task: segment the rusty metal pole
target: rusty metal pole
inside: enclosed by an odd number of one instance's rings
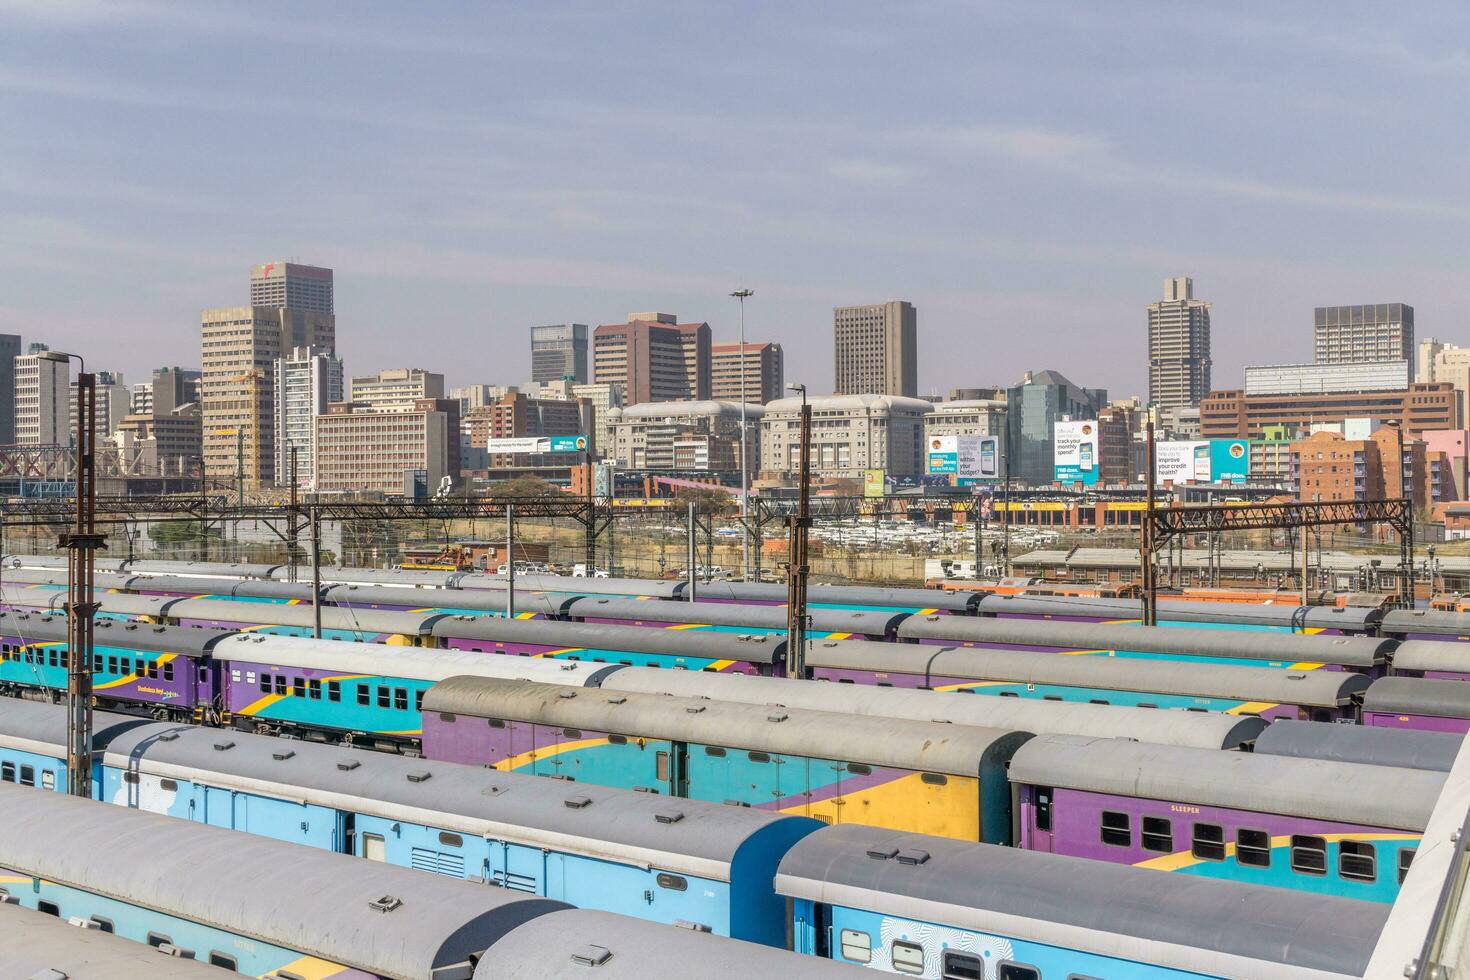
[[[105,545],[105,537],[96,533],[95,432],[95,375],[83,371],[78,374],[76,438],[75,521],[72,531],[61,536],[60,544],[68,550],[68,638],[67,793],[91,799],[92,793],[93,682],[92,678],[93,620],[97,607],[94,597],[95,551]],[[54,359],[66,361],[66,354]]]
[[[790,519],[790,550],[788,570],[788,624],[787,667],[788,677],[805,678],[807,607],[807,581],[809,572],[807,552],[808,531],[810,523],[809,508],[810,484],[810,435],[811,415],[805,386],[792,386],[799,388],[802,397],[800,435],[798,502],[797,516]]]
[[[320,506],[311,506],[310,511],[312,578],[313,637],[321,640],[321,607],[320,603],[322,587],[320,553],[321,546],[320,523]]]
[[[1154,425],[1151,415],[1145,424],[1146,446],[1145,462],[1146,506],[1142,530],[1140,551],[1143,592],[1143,621],[1145,625],[1157,625],[1157,584],[1155,558],[1154,519],[1156,504],[1156,454]]]
[[[507,584],[505,608],[505,614],[508,621],[516,616],[514,595],[515,581],[514,532],[514,506],[508,502],[505,507],[506,531],[506,552]],[[593,573],[591,568],[587,571],[590,577]]]

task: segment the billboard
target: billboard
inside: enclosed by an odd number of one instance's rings
[[[493,454],[536,453],[549,451],[549,441],[538,437],[517,437],[515,438],[489,438],[487,445],[487,451]]]
[[[1156,447],[1155,477],[1158,482],[1183,483],[1246,483],[1249,473],[1249,444],[1248,440],[1229,439],[1225,440],[1160,442]]]
[[[1199,450],[1203,448],[1204,481],[1208,481],[1209,448],[1207,443],[1188,441],[1158,442],[1155,447],[1155,478],[1157,482],[1184,483],[1198,480]]]
[[[1246,483],[1249,476],[1250,462],[1249,441],[1240,439],[1210,440],[1210,479],[1217,483]]]
[[[956,477],[956,481],[992,480],[998,478],[998,439],[994,436],[964,435],[931,436],[927,443],[927,455],[926,472],[931,475],[950,475]]]
[[[564,436],[494,438],[488,439],[487,452],[498,454],[534,453],[562,453],[583,452],[587,451],[587,437],[583,435],[562,435]]]
[[[586,452],[588,447],[587,437],[583,435],[565,435],[561,436],[550,436],[549,441],[549,451],[554,453],[573,452]]]
[[[884,497],[886,492],[885,477],[885,471],[881,469],[866,469],[864,473],[863,494],[865,498]]]
[[[1098,426],[1095,420],[1058,422],[1054,424],[1054,480],[1063,484],[1081,484],[1094,487],[1098,481],[1100,461]]]

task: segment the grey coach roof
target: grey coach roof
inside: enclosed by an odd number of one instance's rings
[[[134,618],[151,618],[162,619],[171,603],[178,601],[177,597],[143,595],[121,592],[97,592],[94,596],[99,612]],[[67,592],[63,589],[38,589],[5,587],[0,598],[4,605],[24,608],[47,609],[61,612],[67,599]]]
[[[1183,656],[1204,656],[1266,661],[1323,663],[1357,667],[1381,665],[1397,643],[1391,639],[1184,627],[1172,627],[946,616],[912,616],[898,627],[899,639],[932,639],[992,643],[1014,646],[1052,646],[1082,650],[1115,650]]]
[[[68,732],[65,706],[19,699],[6,699],[0,709],[0,743],[40,754],[50,754],[64,759]],[[99,711],[94,713],[92,745],[96,749],[104,748],[116,737],[127,730],[151,724],[147,719]]]
[[[1064,654],[1047,652],[847,641],[812,641],[807,666],[1001,682],[1068,686],[1110,691],[1141,692],[1319,706],[1344,705],[1371,683],[1366,675],[1343,671],[1301,670]]]
[[[228,661],[274,665],[330,673],[362,674],[436,681],[459,675],[530,679],[549,684],[579,686],[596,684],[600,677],[620,666],[569,660],[495,655],[478,652],[337,641],[256,633],[233,633],[215,648],[214,657]]]
[[[325,583],[337,584],[388,585],[400,587],[427,587],[452,588],[464,572],[428,569],[386,569],[333,566],[323,566],[320,570],[321,580]],[[269,577],[279,580],[285,579],[288,574],[287,566],[276,566]]]
[[[567,615],[578,618],[608,618],[784,630],[788,624],[785,609],[769,606],[752,606],[723,603],[670,603],[647,600],[586,597],[575,600],[567,608]],[[881,636],[889,634],[911,614],[852,610],[812,609],[810,613],[811,630],[817,632],[842,632]]]
[[[1460,638],[1470,639],[1470,614],[1452,612],[1440,610],[1410,610],[1396,609],[1385,613],[1382,622],[1382,632],[1398,635],[1406,633],[1431,633]]]
[[[506,840],[602,860],[649,866],[728,882],[735,853],[756,833],[776,823],[800,818],[715,803],[683,800],[489,770],[484,768],[263,736],[153,722],[114,736],[104,759],[106,765],[243,792],[380,816],[493,840]],[[58,717],[64,738],[64,712],[50,708]]]
[[[1360,631],[1375,627],[1383,613],[1376,608],[1222,603],[1169,599],[1159,604],[1160,619],[1172,622],[1203,622],[1286,627],[1298,629],[1341,629]],[[1142,616],[1142,605],[1139,599],[1063,596],[989,595],[979,602],[979,615],[984,616],[1006,615],[1102,617],[1108,619],[1136,619]]]
[[[169,652],[188,657],[208,656],[222,639],[233,634],[231,630],[187,628],[113,619],[100,619],[94,622],[94,641],[97,646],[152,652]],[[7,612],[0,614],[0,633],[21,637],[26,642],[64,642],[69,638],[65,616]]]
[[[0,784],[0,821],[28,831],[0,836],[0,866],[111,897],[373,973],[399,977],[428,977],[438,968],[466,962],[511,929],[537,915],[567,907],[561,903],[233,831],[62,795]],[[381,913],[369,904],[390,895],[402,905]]]
[[[601,911],[576,909],[552,913],[523,925],[495,944],[482,958],[475,974],[476,980],[543,980],[554,977],[580,976],[584,971],[600,980],[687,980],[694,975],[704,980],[755,980],[759,978],[824,978],[858,980],[864,975],[859,968],[752,943]],[[599,960],[594,969],[586,960],[590,958]]]
[[[1455,680],[1425,679],[1401,677],[1380,678],[1369,689],[1364,698],[1363,711],[1412,714],[1454,718],[1470,718],[1470,682]]]
[[[963,614],[973,611],[982,596],[979,592],[955,591],[915,588],[877,588],[853,586],[811,585],[808,589],[808,602],[820,604],[844,604],[902,609],[939,609]],[[697,595],[698,601],[715,600],[741,602],[773,602],[784,604],[787,600],[787,587],[778,583],[736,582],[698,583]]]
[[[685,741],[773,753],[842,759],[911,770],[977,776],[984,761],[1005,761],[1030,733],[886,718],[858,718],[836,713],[790,709],[775,711],[766,706],[561,687],[531,682],[456,676],[431,688],[425,695],[424,710],[657,739]]]
[[[1430,640],[1406,640],[1392,653],[1395,670],[1437,671],[1470,673],[1470,643]]]
[[[642,597],[668,599],[678,599],[684,582],[652,579],[583,577],[536,574],[516,574],[515,581],[517,591],[523,589],[564,594],[595,595],[621,597]],[[508,583],[507,576],[473,573],[462,576],[456,584],[457,590],[472,591],[504,591]]]
[[[780,894],[1078,949],[1212,975],[1243,977],[1362,975],[1388,914],[1387,904],[1152,871],[1103,862],[847,824],[827,828],[797,843],[782,861],[775,883]],[[908,852],[927,856],[921,863],[902,862],[888,856]]]
[[[126,570],[136,574],[210,577],[228,579],[253,579],[268,580],[278,572],[283,578],[287,573],[287,566],[255,563],[164,560],[154,559],[134,559],[125,563]]]
[[[0,902],[0,976],[36,980],[220,980],[220,969],[192,960],[168,955],[151,946],[119,937],[96,928],[81,928],[53,916],[23,908],[17,904]]]
[[[174,598],[166,600],[165,615],[172,618],[251,624],[262,624],[311,628],[314,624],[314,613],[310,604],[253,603],[224,599]],[[334,607],[321,607],[322,628],[377,634],[424,635],[429,633],[434,619],[441,615],[373,609],[349,609]]]
[[[325,588],[326,597],[329,602],[343,606],[368,606],[374,604],[400,606],[410,609],[429,611],[440,608],[472,609],[486,613],[503,613],[505,609],[505,592],[432,588],[412,589],[378,585],[335,585]],[[559,604],[550,602],[535,592],[517,587],[516,592],[517,613],[532,611],[543,612],[558,610]]]
[[[741,634],[546,620],[508,620],[502,617],[446,617],[433,623],[433,636],[444,638],[462,638],[504,643],[546,644],[568,648],[590,648],[639,653],[750,661],[765,664],[776,662],[784,654],[786,639],[776,634]]]
[[[1280,719],[1271,723],[1256,740],[1255,754],[1330,760],[1393,767],[1449,772],[1462,746],[1463,736],[1451,733]]]
[[[1015,754],[1009,775],[1013,782],[1140,798],[1296,816],[1376,827],[1422,831],[1445,782],[1444,773],[1339,762],[1146,744],[1119,739],[1087,739],[1065,736],[1038,736]]]
[[[601,678],[603,689],[647,693],[665,693],[681,697],[701,697],[758,705],[778,705],[874,718],[899,718],[1033,732],[1133,738],[1143,741],[1216,749],[1231,748],[1253,739],[1267,724],[1258,717],[997,697],[753,676],[722,672],[671,671],[657,668],[625,667]]]
[[[214,595],[245,598],[294,599],[309,603],[312,593],[311,584],[279,582],[256,579],[237,579],[166,575],[134,575],[129,578],[126,588],[132,591],[164,591],[190,595]]]

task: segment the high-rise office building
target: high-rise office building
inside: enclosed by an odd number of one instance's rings
[[[743,399],[748,404],[763,404],[784,396],[784,356],[782,346],[776,343],[745,343],[743,353],[739,342],[712,345],[712,373],[711,395],[714,400],[739,402]]]
[[[1196,407],[1211,388],[1211,307],[1209,303],[1193,298],[1192,278],[1175,277],[1165,280],[1163,301],[1148,304],[1149,401],[1159,408]]]
[[[122,373],[98,370],[95,374],[95,433],[98,440],[108,439],[131,412],[132,390],[125,384]],[[67,445],[75,442],[76,420],[77,381],[71,380],[68,387],[68,410],[66,435],[62,442]]]
[[[272,262],[252,267],[250,282],[250,306],[287,308],[304,312],[334,315],[334,278],[332,269],[284,262]]]
[[[15,406],[13,396],[4,393],[13,393],[15,388],[15,358],[22,354],[22,338],[18,335],[0,334],[0,445],[8,445],[16,442],[15,426]]]
[[[48,360],[39,356],[50,349],[45,344],[31,343],[26,353],[13,358],[14,382],[13,407],[15,422],[15,444],[25,446],[69,445],[69,362]]]
[[[1054,475],[1054,434],[1056,422],[1067,420],[1095,419],[1108,402],[1106,390],[1082,388],[1072,383],[1058,372],[1045,370],[1038,372],[1026,372],[1020,385],[1010,388],[1007,399],[1007,460],[1012,478],[1022,485],[1044,486],[1052,484]]]
[[[1417,354],[1414,338],[1414,311],[1410,305],[1399,303],[1354,306],[1319,307],[1314,310],[1314,346],[1316,364],[1327,364],[1405,360],[1415,364]]]
[[[243,472],[246,489],[266,488],[275,484],[275,361],[297,346],[335,351],[335,317],[330,314],[281,308],[244,306],[203,310],[202,317],[202,376],[200,386],[205,474],[214,480],[233,481],[238,470]]]
[[[441,399],[445,398],[444,375],[417,368],[396,368],[382,371],[375,375],[351,378],[349,400],[377,411],[415,411],[418,402],[425,399]]]
[[[152,381],[147,387],[148,393],[148,414],[168,415],[181,406],[200,402],[201,372],[173,367],[158,368],[153,372]],[[140,387],[135,385],[134,392]]]
[[[531,327],[532,380],[538,384],[565,379],[580,383],[588,382],[588,327],[584,324],[559,324]]]
[[[911,397],[917,397],[917,310],[910,302],[893,300],[883,304],[834,308],[835,394],[884,394]]]
[[[274,367],[276,452],[275,469],[277,485],[290,486],[292,449],[296,454],[296,481],[298,487],[311,488],[314,471],[315,418],[327,411],[327,405],[344,401],[342,360],[319,348],[296,348],[277,360]]]
[[[709,399],[711,387],[711,337],[709,325],[703,322],[679,324],[675,315],[662,313],[634,313],[626,323],[598,326],[593,333],[594,376],[597,383],[618,385],[623,393],[623,402],[628,405],[658,401]]]

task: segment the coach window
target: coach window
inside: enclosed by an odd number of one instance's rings
[[[1093,704],[1106,705],[1110,705],[1110,701],[1108,699],[1100,698],[1091,698],[1088,703]]]
[[[148,945],[155,948],[165,945],[171,945],[171,939],[167,935],[154,932],[148,932],[146,937]]]
[[[275,675],[275,693],[279,695],[285,695],[287,691],[287,681],[285,677],[281,675]]]
[[[463,839],[461,835],[449,832],[441,831],[438,835],[439,843],[444,846],[454,848],[459,848],[463,846]]]
[[[1338,874],[1343,879],[1367,882],[1376,882],[1376,853],[1374,845],[1368,842],[1349,840],[1342,840],[1339,845]]]
[[[227,954],[217,951],[211,950],[208,956],[208,961],[209,965],[222,968],[233,971],[237,969],[238,963],[236,958]]]
[[[41,774],[41,785],[43,789],[51,790],[55,789],[56,781],[56,774],[48,770],[43,770]]]
[[[942,980],[984,980],[984,968],[981,959],[973,954],[950,951],[945,951],[942,958],[941,973]]]
[[[1012,963],[1000,963],[997,972],[997,980],[1040,980],[1041,975],[1039,970],[1030,966]]]
[[[58,917],[60,917],[60,909],[58,904],[48,901],[42,900],[38,902],[37,910],[43,914]]]
[[[895,940],[892,945],[892,951],[891,955],[892,965],[897,972],[914,975],[922,975],[924,971],[924,951],[922,946],[912,943],[899,940]]]
[[[1100,825],[1100,838],[1103,843],[1111,846],[1130,847],[1132,842],[1130,814],[1117,811],[1102,811]]]
[[[1173,851],[1172,821],[1166,818],[1145,816],[1142,818],[1141,841],[1144,850],[1167,853]]]
[[[327,699],[331,702],[341,702],[341,685],[339,681],[333,680],[327,681]]]
[[[1239,865],[1256,867],[1269,867],[1271,863],[1271,845],[1269,832],[1263,830],[1242,828],[1237,831],[1236,840],[1236,858]]]
[[[155,661],[150,661],[146,663],[147,676],[151,679],[157,679],[159,676],[159,664]]]
[[[35,786],[35,770],[33,766],[29,765],[21,765],[19,771],[19,783],[24,785],[31,786]]]
[[[1223,861],[1225,857],[1224,831],[1221,825],[1197,823],[1193,825],[1193,834],[1191,852],[1193,856],[1204,860]]]
[[[1416,848],[1405,847],[1398,849],[1397,864],[1397,882],[1402,885],[1409,871],[1416,852]]]
[[[998,695],[1001,697],[1019,697],[1019,693],[1012,691],[1003,691]]]
[[[371,701],[369,685],[364,684],[356,684],[356,698],[357,704],[364,706],[369,706]]]
[[[110,655],[108,657],[108,673],[115,674],[119,673],[118,664],[118,657]]]
[[[394,708],[398,710],[407,710],[408,706],[408,698],[407,689],[403,688],[394,688]]]
[[[10,762],[6,762],[0,765],[0,781],[12,783],[16,782],[16,767],[14,763]],[[1402,866],[1403,860],[1401,856],[1400,861]]]
[[[322,685],[320,679],[312,679],[307,682],[308,695],[310,699],[317,700],[321,700],[322,694]]]
[[[387,686],[379,685],[376,690],[376,703],[379,708],[388,708],[391,704],[391,697],[390,690]]]
[[[686,878],[678,875],[667,873],[658,873],[656,876],[656,882],[659,887],[675,891],[686,891],[688,888],[688,882]]]
[[[113,921],[109,918],[98,916],[91,916],[89,920],[98,931],[110,934],[115,934],[115,927]]]
[[[1325,839],[1319,836],[1301,835],[1292,835],[1290,844],[1291,866],[1292,870],[1311,875],[1325,875],[1327,870],[1327,847]]]
[[[169,661],[162,665],[162,675],[164,680],[169,681],[174,680],[175,674],[173,661]]]
[[[305,696],[306,690],[306,682],[304,678],[298,676],[291,679],[291,696],[300,698]]]
[[[871,939],[868,933],[852,929],[840,929],[840,949],[842,957],[850,962],[867,963],[871,961]]]
[[[104,673],[104,659],[102,655],[94,655],[93,662],[93,673]]]
[[[757,763],[766,763],[770,762],[770,757],[766,752],[751,751],[747,753],[749,761]]]
[[[265,674],[261,674],[259,683],[261,691],[268,694],[272,691],[272,681],[270,676]]]
[[[423,708],[424,690],[421,689],[414,692],[414,707],[415,711],[422,712]]]

